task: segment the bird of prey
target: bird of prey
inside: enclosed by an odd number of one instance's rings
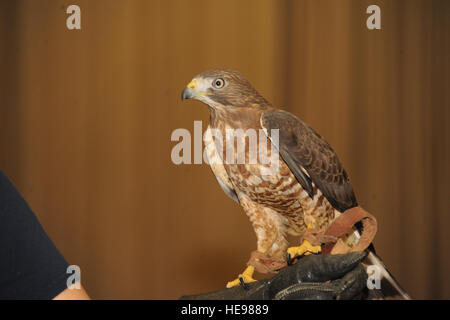
[[[336,217],[347,210],[359,206],[347,174],[334,151],[323,137],[294,115],[274,107],[258,93],[244,76],[236,71],[224,69],[208,70],[195,76],[182,92],[182,99],[196,99],[206,104],[210,111],[210,123],[204,135],[205,147],[210,166],[224,192],[241,206],[249,218],[257,237],[257,252],[275,261],[286,261],[286,256],[292,258],[309,253],[319,253],[322,248],[305,240],[299,247],[289,247],[287,235],[302,236],[307,230],[324,231]],[[268,151],[274,145],[278,153],[279,164],[277,170],[268,174],[268,164],[231,161],[224,160],[223,145],[227,143],[226,138],[229,129],[239,130],[263,130],[268,139],[258,141],[260,147],[264,143]],[[254,266],[249,265],[237,279],[228,283],[226,287],[232,287],[240,283],[253,281]],[[383,267],[383,274],[402,297],[407,295]],[[271,135],[274,129],[279,133],[276,142]],[[245,161],[249,156],[249,148],[245,147]],[[372,254],[378,265],[383,264]],[[217,139],[217,132],[221,133],[222,138]]]

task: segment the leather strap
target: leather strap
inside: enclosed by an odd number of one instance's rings
[[[254,266],[256,271],[263,274],[272,273],[277,273],[281,269],[287,266],[286,261],[282,261],[267,257],[264,253],[257,251],[253,251],[247,264],[250,266]]]
[[[322,247],[322,252],[325,253],[338,254],[359,251],[363,251],[369,247],[375,237],[377,230],[377,222],[375,217],[365,210],[358,206],[345,211],[337,218],[333,222],[322,235],[329,237],[329,236],[334,237],[338,240],[334,244],[324,241]],[[362,233],[358,242],[355,246],[351,247],[344,243],[340,238],[348,233],[354,225],[359,222],[362,222]]]

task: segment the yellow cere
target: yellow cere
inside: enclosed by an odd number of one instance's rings
[[[195,90],[196,86],[196,81],[195,79],[191,81],[187,86],[189,88]]]

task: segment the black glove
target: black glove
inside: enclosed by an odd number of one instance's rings
[[[348,254],[334,255],[325,254],[317,255],[309,255],[302,258],[295,264],[284,269],[274,276],[273,278],[254,282],[210,293],[184,296],[179,299],[196,300],[204,300],[208,299],[221,300],[241,300],[245,299],[254,300],[324,300],[337,299],[342,300],[358,298],[366,287],[367,278],[367,274],[364,268],[360,263],[366,256],[366,252],[356,252]]]

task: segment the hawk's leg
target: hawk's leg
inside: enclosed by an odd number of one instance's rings
[[[269,208],[263,206],[251,200],[244,195],[240,195],[240,202],[246,213],[249,217],[255,231],[257,238],[257,250],[266,256],[280,261],[284,259],[285,251],[288,247],[288,243],[285,237],[286,229],[286,225],[282,217],[275,211]],[[241,284],[256,281],[253,277],[254,270],[255,270],[253,266],[248,266],[235,280],[228,282],[227,287],[228,288]]]
[[[293,259],[297,257],[299,257],[310,254],[316,254],[321,252],[321,246],[313,246],[308,240],[304,240],[302,244],[299,246],[295,247],[291,247],[287,249],[287,261],[288,265],[292,264]],[[308,229],[312,229],[312,228],[311,224],[307,226]]]

